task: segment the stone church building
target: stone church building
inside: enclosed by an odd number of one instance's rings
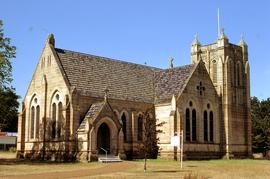
[[[144,118],[143,113],[150,108],[153,112],[151,117],[165,124],[161,127],[163,132],[158,134],[160,151],[160,157],[178,159],[180,151],[179,147],[174,147],[171,143],[171,137],[183,130],[184,136],[184,155],[186,159],[233,157],[246,157],[251,155],[251,127],[250,104],[250,77],[247,46],[242,37],[238,45],[230,43],[223,30],[214,44],[202,45],[196,37],[191,46],[191,64],[173,68],[172,59],[168,69],[163,69],[97,56],[56,48],[54,36],[50,34],[41,53],[38,63],[22,103],[22,111],[19,115],[17,149],[17,157],[36,159],[43,157],[52,160],[65,160],[69,158],[92,161],[96,160],[105,150],[112,155],[118,155],[121,159],[139,157],[139,149],[143,139]]]

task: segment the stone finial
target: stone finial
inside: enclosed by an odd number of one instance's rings
[[[109,90],[107,86],[104,91],[104,100],[107,101],[108,97]]]
[[[219,39],[228,39],[226,35],[225,36],[224,28],[222,26],[220,34]]]
[[[174,59],[175,58],[171,57],[169,59],[169,69],[172,69],[173,67],[173,63]]]
[[[193,43],[192,41],[192,45],[201,45],[198,39],[198,35],[196,33]]]
[[[49,34],[47,39],[47,43],[52,44],[50,45],[55,46],[55,39],[53,34],[51,34],[53,33]]]
[[[247,45],[244,39],[243,34],[241,34],[239,45],[242,46],[247,46]]]

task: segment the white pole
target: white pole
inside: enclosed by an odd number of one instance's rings
[[[105,151],[106,153],[106,163],[108,163],[107,151]]]
[[[180,139],[181,145],[181,150],[180,153],[181,151],[180,155],[181,167],[182,170],[183,166],[183,131],[182,129],[180,135],[181,141]]]
[[[217,19],[218,23],[218,37],[220,34],[220,22],[219,11],[219,7],[218,9]]]

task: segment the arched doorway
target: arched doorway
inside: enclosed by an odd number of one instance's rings
[[[108,155],[110,152],[110,130],[107,124],[106,123],[102,123],[99,128],[98,130],[97,137],[97,149],[99,154],[105,154],[105,152],[100,148],[102,148],[108,151]]]

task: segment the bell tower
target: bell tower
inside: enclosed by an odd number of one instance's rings
[[[248,47],[242,36],[238,45],[230,43],[228,38],[225,34],[224,29],[222,29],[218,38],[214,43],[207,45],[201,45],[196,35],[191,47],[191,62],[196,64],[199,60],[203,61],[214,86],[220,98],[221,120],[222,124],[221,129],[222,133],[221,137],[222,145],[222,149],[221,151],[226,158],[251,155],[251,128],[250,105],[250,81],[249,74],[248,51]]]

